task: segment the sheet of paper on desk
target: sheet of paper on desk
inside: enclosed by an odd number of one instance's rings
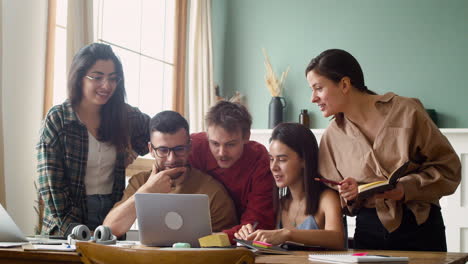
[[[64,244],[60,245],[52,245],[34,244],[31,244],[27,245],[23,245],[23,249],[25,250],[29,250],[48,251],[67,251],[72,252],[76,250],[76,246],[74,245],[68,245]]]
[[[111,246],[120,247],[128,247],[130,248],[134,246],[139,246],[142,244],[138,241],[122,240],[118,240],[116,244]]]
[[[370,255],[362,256],[355,256],[348,254],[309,254],[309,261],[321,261],[331,263],[376,263],[388,262],[391,263],[407,263],[409,259],[406,257],[401,257],[379,256],[374,256]]]
[[[40,238],[31,237],[27,237],[27,239],[30,243],[35,244],[52,245],[60,245],[64,244],[68,242],[67,240],[59,239]]]
[[[25,244],[28,244],[28,242],[0,242],[0,248],[4,248],[17,247],[21,246]]]

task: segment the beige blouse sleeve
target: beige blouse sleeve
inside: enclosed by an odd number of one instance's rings
[[[331,141],[334,137],[330,135],[330,130],[332,134],[334,127],[329,127],[322,136],[320,143],[319,154],[319,172],[322,177],[328,179],[335,181],[340,181],[344,179],[338,170],[336,165],[335,156],[333,152],[333,148],[331,146]],[[356,204],[352,203],[347,203],[344,198],[339,195],[341,206],[344,210],[344,213],[348,215],[353,215],[354,213]],[[331,189],[338,190],[338,187],[335,185],[327,184]]]
[[[413,139],[410,156],[413,161],[424,157],[426,161],[423,161],[415,172],[400,179],[405,191],[405,202],[413,200],[429,201],[437,201],[443,196],[451,194],[455,191],[461,180],[461,163],[456,153],[446,138],[430,119],[419,100],[413,99],[415,103],[414,119],[414,123],[412,134]]]
[[[329,130],[332,128],[328,128],[324,133],[321,138],[320,142],[319,153],[319,174],[324,178],[335,181],[340,181],[344,179],[337,169],[335,159],[335,155],[333,155],[333,149],[331,145],[332,136],[330,136]],[[337,190],[337,186],[329,185],[333,189]]]

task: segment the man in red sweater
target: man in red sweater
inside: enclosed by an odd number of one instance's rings
[[[273,178],[269,166],[269,156],[265,147],[260,143],[253,141],[249,141],[252,120],[250,114],[245,107],[240,104],[226,101],[220,101],[210,109],[205,118],[207,128],[207,132],[191,134],[192,146],[192,153],[189,159],[192,166],[212,176],[222,183],[230,194],[235,204],[240,224],[223,231],[227,234],[232,242],[235,233],[244,225],[257,223],[257,229],[274,229],[275,221],[275,215],[272,203]]]

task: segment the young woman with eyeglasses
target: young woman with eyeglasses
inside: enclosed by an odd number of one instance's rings
[[[147,143],[149,139],[148,123],[150,117],[125,103],[124,75],[121,63],[109,45],[94,43],[81,49],[73,58],[68,77],[68,99],[62,104],[51,107],[45,119],[40,134],[40,139],[37,145],[38,175],[38,191],[44,202],[44,212],[42,234],[63,235],[70,223],[86,224],[91,230],[100,225],[108,212],[116,202],[120,200],[125,186],[125,168],[138,154],[143,155],[148,152]]]

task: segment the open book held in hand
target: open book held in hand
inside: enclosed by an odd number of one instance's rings
[[[398,180],[407,173],[407,169],[411,161],[407,161],[402,165],[398,168],[392,172],[388,179],[384,181],[378,181],[365,184],[358,186],[358,195],[355,201],[361,201],[366,199],[378,193],[382,193],[386,191],[391,190],[395,188]]]

